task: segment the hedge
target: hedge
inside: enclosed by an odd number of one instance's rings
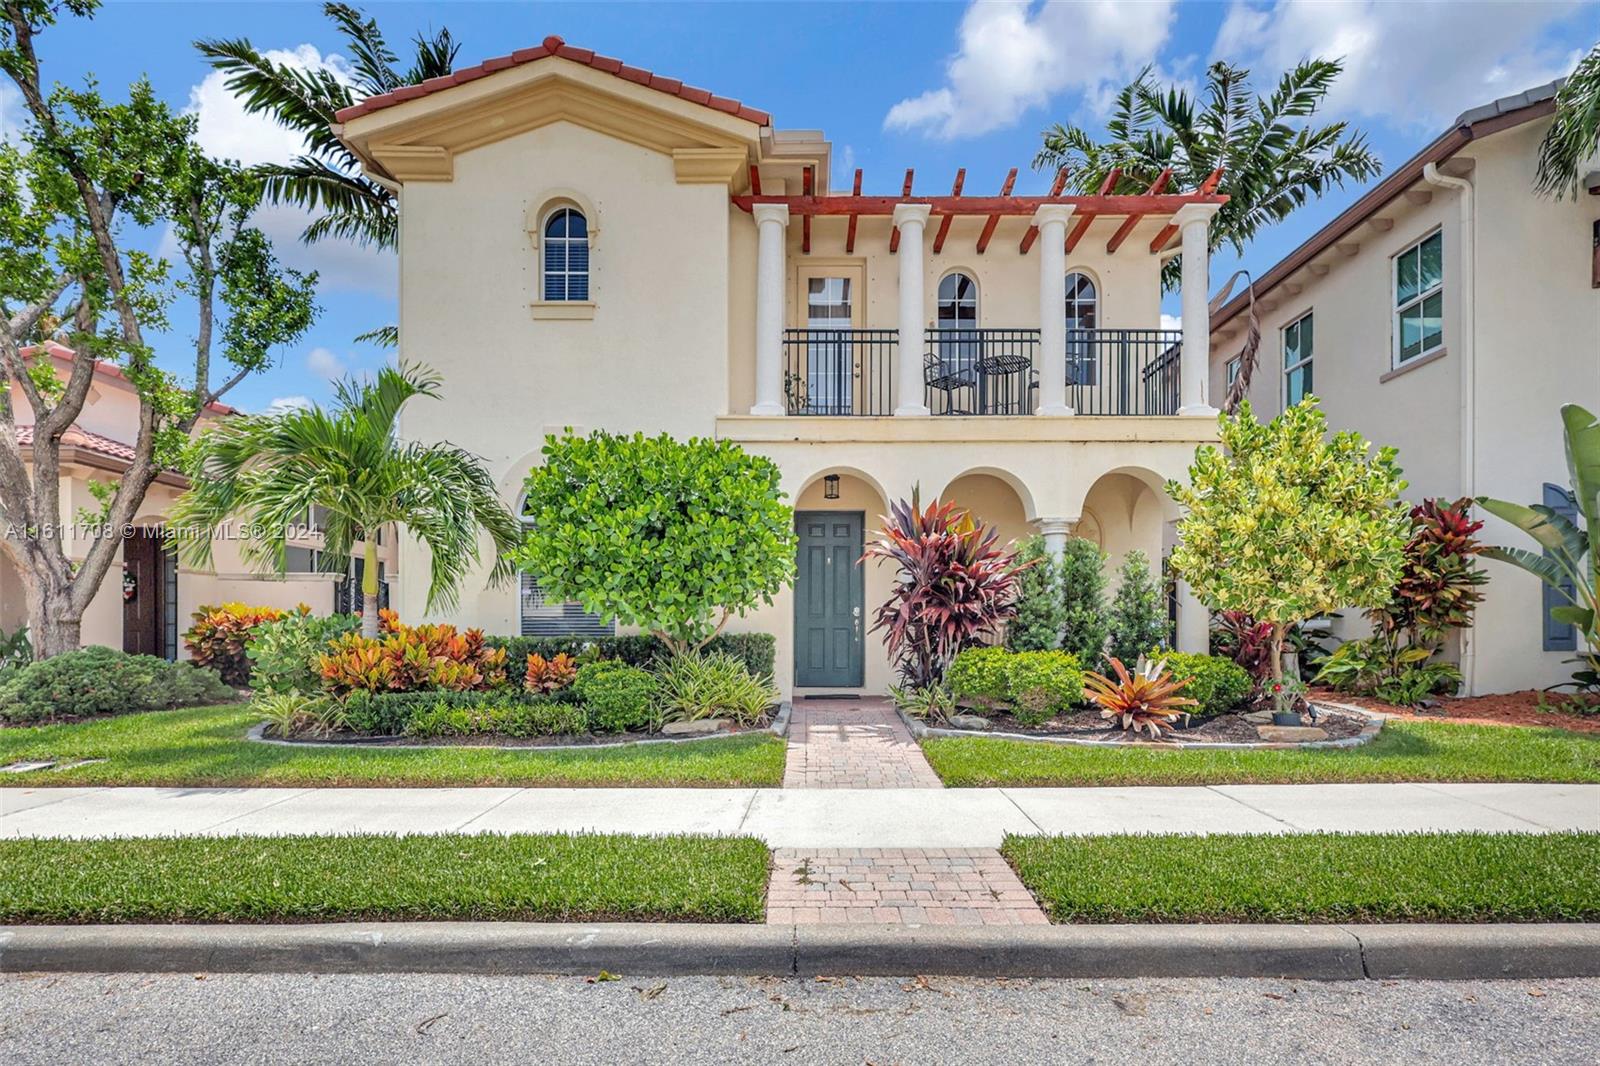
[[[599,638],[569,637],[488,637],[485,642],[492,647],[504,647],[508,654],[507,671],[510,684],[520,687],[524,679],[528,653],[536,653],[547,659],[562,653],[575,657],[585,653],[603,659],[616,659],[633,666],[648,668],[653,662],[666,656],[667,650],[657,638],[646,635],[625,635]],[[704,649],[707,653],[723,652],[742,660],[749,671],[757,677],[771,677],[775,670],[776,638],[770,633],[724,633],[713,638]]]
[[[370,693],[360,689],[351,693],[345,699],[345,713],[352,731],[365,735],[384,736],[403,735],[416,717],[443,707],[451,710],[481,711],[493,708],[528,707],[555,702],[576,703],[570,689],[553,695],[534,694],[509,685],[499,689],[487,691],[427,691]]]

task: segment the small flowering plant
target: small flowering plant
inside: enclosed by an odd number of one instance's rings
[[[1299,679],[1281,678],[1267,682],[1266,690],[1272,701],[1274,711],[1278,713],[1288,713],[1296,711],[1305,703],[1306,686]]]

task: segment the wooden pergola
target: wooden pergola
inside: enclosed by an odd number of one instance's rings
[[[963,196],[966,169],[958,170],[949,195],[919,196],[913,194],[914,169],[906,169],[900,196],[862,196],[862,169],[855,170],[852,192],[846,195],[815,196],[815,168],[804,167],[801,196],[763,195],[758,166],[750,166],[750,194],[732,197],[733,204],[748,212],[762,204],[784,205],[802,224],[801,252],[810,253],[812,219],[819,216],[847,218],[846,252],[853,255],[859,218],[892,216],[899,204],[926,204],[939,222],[933,241],[933,252],[941,253],[955,217],[984,217],[986,221],[976,243],[976,253],[984,254],[1002,217],[1031,217],[1041,205],[1072,205],[1074,225],[1065,240],[1065,250],[1072,253],[1097,217],[1124,219],[1106,243],[1107,254],[1116,252],[1145,217],[1170,216],[1187,204],[1223,204],[1230,198],[1216,192],[1222,176],[1221,168],[1212,172],[1196,191],[1185,193],[1168,192],[1173,170],[1167,167],[1143,192],[1131,194],[1112,193],[1122,174],[1114,168],[1094,195],[1063,195],[1067,171],[1059,170],[1046,196],[1013,196],[1017,168],[1010,169],[997,196]],[[1168,250],[1179,228],[1169,221],[1148,244],[1151,254]],[[1026,256],[1038,238],[1038,227],[1030,225],[1019,243],[1018,253]],[[888,248],[892,255],[898,250],[899,229],[892,229]]]

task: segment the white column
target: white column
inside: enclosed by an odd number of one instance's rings
[[[1066,401],[1065,240],[1067,223],[1073,212],[1073,205],[1045,204],[1037,208],[1031,222],[1038,227],[1040,316],[1040,368],[1038,416],[1069,416],[1075,413]]]
[[[1177,631],[1175,635],[1176,649],[1181,652],[1202,654],[1209,652],[1209,611],[1192,591],[1188,583],[1180,579],[1177,583]]]
[[[901,203],[895,206],[891,222],[899,230],[899,292],[898,355],[896,381],[898,401],[893,413],[897,416],[925,416],[931,413],[926,403],[923,364],[925,343],[924,320],[925,308],[924,285],[924,230],[932,209],[928,204]]]
[[[1183,205],[1173,216],[1173,222],[1180,227],[1182,263],[1181,291],[1182,343],[1180,362],[1180,398],[1179,415],[1215,417],[1218,409],[1208,404],[1206,397],[1210,340],[1209,317],[1209,222],[1221,205],[1192,203]]]
[[[1036,522],[1050,557],[1059,562],[1063,559],[1069,535],[1076,521],[1064,518],[1038,518]]]
[[[782,390],[786,231],[790,211],[785,204],[758,204],[753,206],[752,213],[758,227],[758,250],[755,336],[756,378],[756,402],[749,412],[753,415],[778,416],[787,414]]]

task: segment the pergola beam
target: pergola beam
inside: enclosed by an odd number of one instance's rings
[[[1065,249],[1070,255],[1087,231],[1088,227],[1101,212],[1091,209],[1079,208],[1078,219],[1065,241]],[[1101,197],[1108,196],[1114,188],[1121,175],[1120,168],[1113,167],[1103,180],[1098,192]]]
[[[1197,199],[1193,202],[1227,202],[1228,196],[1218,196],[1215,191],[1223,177],[1223,168],[1217,167],[1207,178],[1193,196]],[[1170,222],[1162,228],[1151,242],[1149,249],[1151,253],[1160,253],[1178,230],[1177,226]]]
[[[859,216],[852,211],[849,216],[846,245],[846,254],[853,254]],[[861,192],[863,171],[858,167],[854,172],[853,197],[859,198]]]
[[[1144,216],[1135,214],[1127,217],[1107,243],[1107,254],[1114,254],[1132,232]],[[1173,168],[1168,165],[1157,177],[1146,190],[1146,195],[1161,194],[1172,179]]]
[[[914,172],[913,168],[908,168],[904,180],[901,198],[893,202],[909,202],[913,184]],[[891,254],[897,253],[899,242],[899,227],[891,226],[889,249]],[[881,212],[892,216],[893,212],[893,205],[891,204],[887,211]],[[860,198],[861,202],[878,199],[892,199],[890,198]],[[881,213],[876,212],[863,210],[863,213],[868,214]]]
[[[803,168],[802,175],[803,194],[809,198],[815,195],[815,180],[814,167],[809,165]],[[811,249],[811,239],[812,217],[808,215],[802,217],[802,254],[809,254]]]
[[[1000,213],[990,213],[978,240],[976,247],[977,254],[984,254],[1000,220]],[[1013,190],[1018,171],[1014,166],[1008,173],[999,195],[1003,199],[1010,197]]]
[[[928,204],[934,212],[971,216],[997,214],[1008,217],[1031,216],[1039,206],[1047,204],[1070,204],[1080,212],[1089,211],[1099,216],[1124,217],[1133,214],[1170,214],[1189,203],[1227,203],[1226,195],[1173,194],[1149,195],[1135,194],[1110,196],[1088,195],[1013,197],[1005,198],[963,197],[825,196],[736,196],[731,198],[735,206],[747,211],[759,204],[772,203],[788,206],[792,215],[835,216],[891,216],[896,205],[904,203]]]
[[[1020,255],[1026,255],[1037,238],[1038,234],[1038,228],[1030,223],[1019,245],[1019,251]],[[1067,174],[1066,167],[1058,170],[1052,185],[1048,198],[1052,200],[1059,197],[1065,185]]]
[[[941,216],[940,224],[933,245],[933,251],[936,255],[941,252],[954,217],[954,213],[946,213]],[[954,180],[951,193],[951,198],[960,198],[964,182],[965,168],[959,168]]]

